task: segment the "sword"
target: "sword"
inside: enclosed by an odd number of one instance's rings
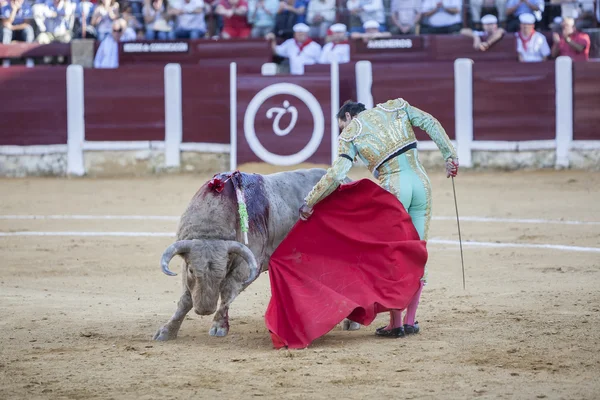
[[[454,181],[454,177],[452,177],[452,181],[454,196],[455,206],[456,210],[457,222],[459,238],[460,249],[461,257],[462,271],[463,285],[463,289],[465,289],[465,277],[464,262],[462,245],[462,241],[460,227],[458,210],[457,203],[455,186]]]

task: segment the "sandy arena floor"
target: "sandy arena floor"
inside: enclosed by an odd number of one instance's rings
[[[463,239],[488,244],[464,246],[467,288],[463,291],[459,248],[453,244],[430,242],[430,284],[425,288],[418,316],[423,331],[417,336],[394,340],[374,338],[374,328],[386,323],[384,314],[372,325],[351,333],[335,329],[307,349],[298,351],[273,350],[263,318],[270,293],[266,273],[235,301],[231,311],[231,332],[225,339],[207,336],[212,317],[189,315],[175,341],[161,343],[150,340],[155,332],[172,314],[180,294],[180,277],[168,278],[159,269],[159,257],[172,240],[166,237],[52,236],[5,236],[9,232],[175,232],[177,220],[69,219],[8,219],[6,215],[101,215],[179,216],[196,190],[209,176],[184,175],[126,179],[0,179],[0,329],[0,399],[88,399],[287,398],[300,399],[457,398],[594,399],[600,394],[600,173],[546,171],[542,172],[486,173],[463,172],[456,180]],[[431,173],[434,195],[434,217],[431,239],[457,241],[451,181],[438,173]],[[254,165],[243,170],[265,173],[270,168]],[[493,217],[493,221],[478,221],[466,217]],[[365,177],[365,170],[356,170],[352,178]],[[504,247],[508,243],[525,245]]]

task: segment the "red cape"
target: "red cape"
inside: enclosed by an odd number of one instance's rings
[[[409,215],[396,197],[369,180],[364,179],[342,186],[314,207],[314,214],[306,221],[299,220],[273,254],[268,265],[272,296],[264,319],[275,348],[305,348],[314,340],[327,333],[346,317],[363,325],[370,325],[378,313],[395,309],[405,309],[418,289],[427,259],[426,242],[420,239]]]

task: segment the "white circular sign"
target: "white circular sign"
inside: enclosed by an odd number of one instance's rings
[[[282,166],[288,166],[302,163],[314,154],[318,148],[324,135],[324,115],[321,107],[318,101],[309,91],[302,87],[295,84],[287,83],[278,83],[269,86],[258,92],[250,102],[245,113],[244,120],[244,131],[245,137],[251,149],[260,159],[267,163]],[[281,94],[287,94],[298,98],[306,104],[313,118],[314,123],[314,127],[310,141],[302,150],[295,154],[289,155],[280,155],[269,152],[260,142],[257,137],[254,126],[256,115],[261,105],[269,98]]]

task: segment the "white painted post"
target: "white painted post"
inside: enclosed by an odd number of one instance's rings
[[[372,70],[372,65],[370,61],[363,60],[359,61],[355,64],[356,85],[357,93],[357,102],[363,103],[367,109],[373,108],[374,104],[372,93],[372,83],[373,79]]]
[[[331,111],[331,148],[332,164],[337,157],[338,149],[338,137],[339,127],[336,115],[338,113],[340,106],[339,79],[339,65],[336,61],[332,61],[330,69]]]
[[[473,61],[470,59],[463,58],[455,60],[454,66],[455,84],[455,134],[457,145],[457,150],[459,162],[462,167],[472,167],[472,157],[471,148],[473,140]]]
[[[233,61],[230,65],[230,171],[235,171],[237,167],[237,68],[237,64]]]
[[[180,147],[182,140],[182,80],[181,67],[179,64],[172,63],[165,65],[164,74],[165,122],[165,163],[166,167],[180,167]]]
[[[68,133],[67,142],[67,174],[72,175],[81,176],[85,174],[84,160],[83,155],[83,146],[85,138],[84,103],[84,71],[82,66],[78,65],[69,65],[67,69],[66,89],[67,91],[67,129]]]
[[[573,137],[573,73],[572,58],[565,56],[560,56],[555,60],[556,114],[556,153],[555,168],[569,168],[569,153]]]
[[[273,76],[277,74],[277,64],[275,63],[264,63],[261,67],[261,75],[266,76]]]

